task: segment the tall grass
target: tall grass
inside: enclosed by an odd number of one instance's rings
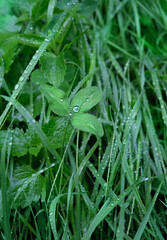
[[[34,2],[28,1],[24,8],[18,1],[3,1],[4,6],[10,7],[9,16],[15,16],[19,24],[13,25],[14,31],[6,25],[0,33],[0,83],[1,90],[0,101],[0,123],[1,127],[0,134],[1,163],[0,220],[1,239],[38,239],[42,240],[61,239],[73,239],[78,240],[99,239],[134,240],[145,239],[166,239],[167,233],[166,221],[167,207],[166,189],[167,183],[166,167],[167,161],[167,107],[166,103],[167,95],[166,43],[167,9],[164,1],[124,0],[74,1],[70,2],[64,1],[45,0]],[[64,80],[60,88],[67,93],[70,101],[79,90],[85,87],[96,86],[102,91],[102,97],[101,102],[90,111],[103,124],[104,136],[100,137],[76,129],[71,125],[70,116],[64,117],[57,116],[50,110],[47,100],[40,91],[39,86],[44,79],[40,74],[35,79],[35,70],[42,72],[47,80],[47,60],[43,69],[42,60],[46,52],[59,56],[62,52],[65,60],[65,68],[60,61],[60,73],[62,67],[65,72]],[[53,66],[48,57],[48,62]]]

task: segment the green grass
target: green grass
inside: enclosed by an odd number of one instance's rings
[[[0,166],[0,239],[36,240],[69,239],[80,240],[99,239],[133,240],[148,239],[165,240],[167,235],[166,219],[167,209],[167,196],[166,192],[167,182],[167,82],[166,78],[167,74],[166,62],[167,42],[166,32],[167,22],[167,8],[164,0],[151,1],[125,0],[72,1],[48,0],[25,1],[1,0],[0,5],[0,149],[1,153]]]

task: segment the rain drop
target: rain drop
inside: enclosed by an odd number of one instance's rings
[[[37,56],[35,54],[33,57],[33,60],[36,60],[37,58]]]
[[[78,113],[80,109],[79,106],[74,106],[73,109],[73,111],[77,113],[77,111]]]
[[[69,116],[72,116],[72,113],[69,113]]]
[[[48,42],[50,40],[46,38],[45,37],[45,41]]]
[[[29,71],[25,70],[24,73],[27,74],[28,72]]]
[[[23,81],[24,79],[24,77],[20,77],[20,79],[18,80]]]
[[[61,103],[63,100],[64,99],[60,99]]]
[[[17,83],[15,86],[15,90],[18,89],[19,85]]]
[[[32,122],[35,123],[36,121],[37,120],[33,119]]]

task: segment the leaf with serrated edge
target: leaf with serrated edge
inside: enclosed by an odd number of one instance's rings
[[[93,107],[100,101],[102,94],[100,90],[96,87],[94,86],[92,87],[88,87],[83,89],[76,93],[71,103],[71,107],[74,108],[72,107],[78,106],[80,110],[79,111],[78,113],[82,113],[89,110]]]
[[[73,116],[72,121],[72,125],[76,128],[82,131],[85,131],[93,134],[97,136],[102,137],[104,133],[103,130],[102,126],[101,124],[95,116],[88,114],[77,114]]]
[[[54,84],[52,85],[56,88],[58,88],[63,81],[66,73],[66,66],[63,53],[56,57],[53,53],[46,52],[41,58],[40,61],[41,65],[41,69],[45,78],[46,79],[47,79],[49,83]]]
[[[68,99],[64,91],[63,91],[59,89],[55,89],[54,87],[44,84],[40,86],[41,93],[42,92],[44,94],[47,99],[48,100],[50,109],[56,114],[61,116],[65,116],[69,113],[70,107]]]

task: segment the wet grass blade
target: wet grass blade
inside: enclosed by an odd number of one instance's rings
[[[1,165],[0,163],[1,169],[0,167],[1,175],[1,180],[2,198],[3,215],[4,221],[4,231],[5,237],[7,240],[11,240],[11,231],[10,227],[9,214],[8,199],[7,189],[6,180],[6,170],[5,165],[6,155],[7,137],[7,135],[4,143],[3,146],[1,153]]]
[[[151,214],[152,210],[154,206],[159,193],[162,185],[162,183],[161,183],[158,188],[149,206],[148,210],[147,210],[145,215],[136,234],[134,238],[134,240],[139,240],[141,237],[147,223]]]

